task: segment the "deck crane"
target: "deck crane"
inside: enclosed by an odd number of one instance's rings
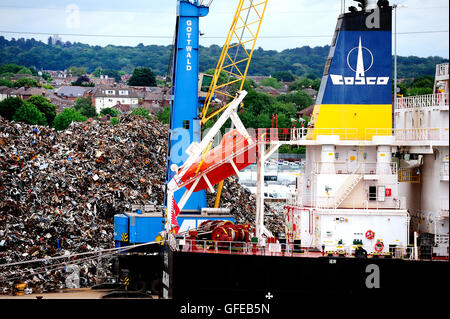
[[[204,159],[210,151],[213,139],[228,119],[232,119],[232,125],[236,127],[237,131],[244,139],[246,144],[240,145],[241,152],[248,155],[252,145],[252,140],[236,113],[239,106],[247,93],[242,91],[248,71],[267,6],[268,0],[240,0],[236,11],[209,88],[200,116],[200,123],[204,126],[208,121],[212,120],[222,114],[203,140],[199,143],[194,141],[186,151],[189,156],[182,166],[173,165],[169,167],[175,174],[167,185],[167,204],[166,231],[170,231],[172,224],[172,209],[174,193],[180,190],[182,185],[190,184],[183,180],[184,175],[189,172],[191,165],[196,165],[195,174],[189,178],[193,184],[190,189],[185,189],[184,193],[178,202],[179,210],[183,209],[199,183],[202,179],[212,193],[214,191],[210,176],[206,174],[211,171],[213,166],[201,171],[201,167],[204,163]],[[230,158],[222,159],[227,165],[231,165],[235,174],[245,166],[237,167],[233,157],[240,154],[229,154]],[[215,208],[219,208],[223,180],[219,180],[215,204]],[[226,74],[227,80],[219,82],[220,76]],[[215,103],[218,96],[222,96],[220,103]],[[234,97],[231,91],[235,88],[237,92]],[[217,163],[217,170],[223,164]]]
[[[230,93],[230,88],[233,86],[238,88],[238,92],[242,90],[244,85],[264,16],[267,8],[268,0],[239,0],[238,6],[224,45],[207,95],[201,113],[201,124],[204,125],[215,117],[229,107],[234,97]],[[218,186],[215,204],[215,208],[218,208],[220,204],[220,199],[224,181],[221,181]],[[216,96],[221,96],[222,99],[231,100],[217,107],[212,108],[212,104]],[[227,76],[227,80],[220,83],[219,78],[224,72]]]

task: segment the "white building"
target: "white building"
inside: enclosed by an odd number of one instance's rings
[[[136,107],[139,102],[138,96],[134,90],[130,88],[103,87],[102,87],[97,87],[93,95],[94,99],[94,104],[96,108],[97,113],[100,113],[101,110],[105,108],[111,108],[118,104],[129,105],[132,107]]]

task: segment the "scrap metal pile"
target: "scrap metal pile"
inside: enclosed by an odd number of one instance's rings
[[[155,120],[149,120],[130,116],[121,118],[117,125],[95,121],[72,124],[67,130],[58,132],[50,128],[4,121],[0,121],[0,265],[61,255],[88,252],[113,247],[113,215],[132,209],[132,205],[163,205],[166,164],[166,150],[168,127]],[[54,270],[48,269],[52,262],[27,264],[15,267],[0,267],[0,293],[10,293],[15,281],[25,281],[33,291],[49,291],[67,286],[65,280],[67,273],[64,267]],[[255,197],[238,184],[237,178],[230,178],[225,182],[221,205],[225,208],[230,208],[239,223],[255,222]],[[80,275],[87,286],[92,285],[101,272],[106,276],[108,264],[101,266],[93,259],[80,266]],[[266,226],[274,232],[280,226],[269,209]],[[209,205],[213,208],[214,194],[208,194]],[[36,268],[42,269],[38,274]]]
[[[130,209],[132,204],[161,204],[163,200],[167,129],[156,120],[150,121],[133,117],[123,117],[118,125],[114,126],[96,121],[72,124],[66,131],[58,132],[49,128],[2,121],[0,127],[0,264],[42,258],[49,256],[87,252],[112,247],[114,230],[112,216]],[[28,287],[32,287],[37,291],[64,288],[65,269],[27,276]],[[17,278],[18,269],[0,268],[0,285],[7,293],[13,281],[2,281],[9,278]],[[90,284],[94,281],[98,271],[95,260],[79,274]],[[43,266],[39,264],[28,264],[27,268]]]

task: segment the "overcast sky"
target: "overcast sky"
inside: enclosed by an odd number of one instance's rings
[[[0,34],[8,39],[21,37],[38,39],[46,42],[50,35],[12,34],[4,31],[60,34],[63,41],[73,41],[104,46],[108,44],[132,46],[139,44],[171,44],[174,31],[177,0],[81,0],[77,1],[51,0],[32,1],[28,0],[0,0]],[[270,0],[257,45],[265,49],[280,50],[308,45],[313,47],[329,45],[336,23],[336,19],[341,10],[341,0]],[[403,56],[414,55],[422,57],[435,56],[449,57],[449,0],[398,0],[390,3],[407,4],[408,8],[397,8],[398,54]],[[231,23],[238,0],[214,0],[208,16],[201,19],[201,31],[206,34],[202,37],[201,44],[207,46],[214,44],[222,45]],[[77,36],[67,34],[92,35],[120,35],[124,37]],[[346,7],[355,4],[354,0],[346,0]],[[447,31],[435,33],[413,33],[429,31]],[[152,36],[142,38],[137,36]]]

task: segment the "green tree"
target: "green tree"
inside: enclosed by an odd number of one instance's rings
[[[318,77],[318,76],[312,73],[309,73],[305,75],[306,78],[313,81],[317,79]]]
[[[313,89],[317,91],[319,91],[321,83],[321,79],[319,78],[316,78],[314,81],[313,79],[312,88]]]
[[[308,78],[302,77],[300,78],[289,85],[288,88],[289,91],[300,90],[303,88],[307,88],[313,85],[314,84],[313,80],[312,80]]]
[[[434,93],[432,88],[422,87],[413,87],[409,89],[408,88],[406,96],[413,96],[430,94]]]
[[[398,81],[397,86],[399,90],[398,94],[405,95],[403,96],[407,95],[407,91],[408,89],[407,85],[403,82],[399,82]],[[394,95],[394,84],[393,82],[395,81],[392,81],[392,92]]]
[[[82,67],[70,66],[67,70],[68,73],[75,77],[79,77],[86,74],[87,73],[86,68]]]
[[[102,69],[101,67],[97,67],[93,73],[93,74],[95,77],[99,77],[102,75],[106,75],[110,78],[114,78],[116,82],[120,82],[121,81],[121,77],[118,71],[110,69]]]
[[[102,73],[103,69],[101,67],[97,67],[93,73],[93,76],[96,77],[100,77],[100,75],[104,74]]]
[[[87,120],[87,118],[73,108],[67,108],[57,115],[54,121],[54,128],[59,131],[61,130],[65,130],[72,122],[83,122]]]
[[[153,87],[157,86],[156,79],[156,78],[153,72],[150,68],[144,67],[140,67],[142,68],[138,68],[134,69],[133,73],[128,82],[128,85],[133,86],[148,86]]]
[[[24,77],[23,77],[14,82],[14,86],[18,88],[23,87],[27,85],[29,87],[38,87],[38,81],[32,78]]]
[[[162,79],[158,78],[156,80],[158,88],[159,87],[165,87],[166,85],[166,81]]]
[[[266,78],[261,81],[261,85],[264,86],[268,86],[272,87],[276,89],[280,89],[282,86],[282,84],[278,82],[276,78],[272,77],[268,77],[270,78]]]
[[[118,71],[110,69],[107,69],[102,71],[105,73],[102,73],[106,75],[110,78],[114,78],[116,83],[121,82],[121,76]]]
[[[162,110],[160,110],[156,113],[156,117],[161,123],[165,124],[169,124],[170,116],[170,107],[166,107]]]
[[[31,97],[26,101],[30,103],[31,103],[37,107],[39,111],[43,113],[49,126],[52,126],[57,112],[57,106],[53,104],[47,99],[45,97],[38,95],[36,95]]]
[[[116,109],[112,108],[105,108],[101,110],[100,115],[104,115],[103,116],[108,114],[113,117],[115,117],[119,115],[120,113],[121,112]]]
[[[90,78],[85,75],[83,75],[76,78],[78,79],[70,84],[73,86],[94,86],[94,84],[90,82]]]
[[[22,67],[16,64],[12,63],[8,63],[0,66],[0,75],[2,75],[6,73],[9,73],[16,74]]]
[[[110,122],[112,125],[116,125],[119,124],[119,121],[117,117],[112,117],[110,120]]]
[[[11,81],[7,79],[1,78],[0,79],[0,86],[5,86],[11,88],[14,86],[14,83]]]
[[[278,81],[283,82],[291,82],[295,81],[295,78],[293,74],[289,71],[278,71],[273,74],[273,77],[277,79]]]
[[[278,95],[277,100],[284,103],[294,103],[298,110],[300,110],[305,108],[313,104],[315,102],[314,101],[310,95],[303,91],[297,91],[286,94]]]
[[[25,74],[32,75],[32,74],[31,70],[25,67],[23,67],[16,73],[19,74]]]
[[[149,110],[142,107],[139,107],[132,110],[131,115],[136,116],[145,117],[143,118],[151,119]]]
[[[90,97],[80,97],[75,100],[74,109],[79,112],[80,112],[80,114],[88,118],[90,118],[94,117],[98,115]]]
[[[18,109],[22,106],[23,102],[20,98],[14,97],[9,97],[0,102],[0,115],[6,119],[10,121],[12,120],[14,115]]]
[[[13,120],[19,122],[24,122],[28,124],[36,125],[47,125],[47,122],[45,117],[44,114],[39,111],[37,107],[30,103],[26,101],[24,101],[22,105],[15,113],[13,117]]]
[[[42,75],[42,77],[45,81],[50,82],[52,81],[51,75],[49,73],[45,72],[43,72]]]
[[[34,76],[38,76],[39,74],[37,69],[33,66],[32,65],[29,69],[32,75]]]
[[[215,73],[215,69],[211,68],[204,72],[205,74],[202,84],[202,91],[207,92],[208,92]],[[235,78],[233,77],[228,78],[230,77],[229,76],[226,72],[222,71],[219,76],[217,83],[217,85],[221,85],[233,80]]]

